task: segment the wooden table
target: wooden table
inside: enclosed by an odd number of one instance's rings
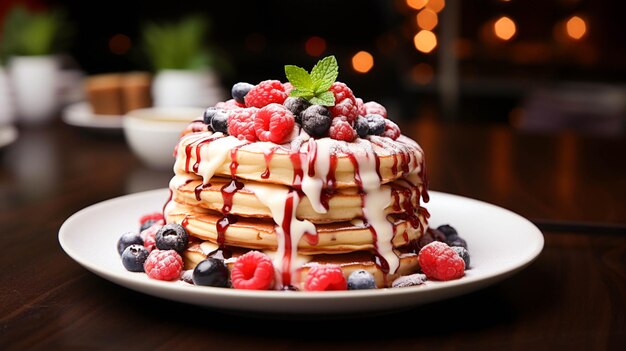
[[[401,313],[339,320],[302,319],[298,320],[266,319],[211,310],[155,298],[120,287],[85,270],[64,253],[57,242],[58,229],[67,217],[86,206],[123,194],[166,186],[170,173],[145,169],[129,151],[122,136],[94,134],[58,123],[41,129],[20,129],[20,140],[0,151],[0,349],[4,350],[51,349],[259,349],[338,350],[353,349],[501,349],[512,350],[545,349],[626,350],[626,138],[583,137],[572,134],[547,135],[523,133],[503,127],[447,125],[424,121],[405,125],[404,132],[414,137],[426,149],[431,189],[471,197],[506,207],[536,222],[543,230],[547,244],[538,259],[523,271],[498,284],[464,296],[418,307]],[[347,326],[357,326],[352,333]]]

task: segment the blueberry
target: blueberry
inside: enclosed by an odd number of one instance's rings
[[[424,283],[427,279],[426,275],[420,273],[417,273],[409,275],[405,276],[402,276],[393,281],[392,286],[394,288],[398,288],[414,286],[420,285]]]
[[[451,248],[458,253],[465,263],[465,269],[469,269],[470,265],[470,257],[469,252],[465,247],[459,246],[452,246]]]
[[[369,134],[372,135],[379,135],[383,133],[385,129],[385,119],[383,116],[376,114],[369,114],[364,117],[367,121],[369,129]]]
[[[118,240],[117,245],[117,249],[119,254],[122,255],[125,249],[129,246],[135,244],[142,245],[144,244],[143,240],[138,233],[128,232],[122,235]]]
[[[305,131],[312,137],[323,137],[327,134],[331,124],[332,120],[330,115],[330,111],[326,107],[319,105],[312,105],[302,112],[301,115],[302,126]]]
[[[376,288],[376,284],[374,278],[372,274],[365,270],[356,270],[351,273],[348,277],[347,282],[348,286],[348,290],[374,289]]]
[[[215,258],[208,258],[198,263],[198,264],[193,271],[192,277],[193,283],[197,285],[219,287],[229,287],[229,271],[223,260]]]
[[[311,106],[309,101],[301,97],[288,97],[283,104],[286,108],[292,112],[295,117],[297,123],[302,123],[300,114],[309,107]]]
[[[228,130],[228,120],[229,112],[223,109],[217,109],[215,113],[213,114],[211,122],[211,128],[216,132],[221,132],[225,134],[227,134]]]
[[[203,123],[209,125],[211,125],[211,122],[217,110],[215,107],[209,107],[204,111],[203,116]]]
[[[432,235],[434,240],[436,241],[440,241],[445,242],[446,238],[445,234],[441,231],[437,229],[435,229],[429,228],[428,230],[431,234]]]
[[[155,243],[157,248],[161,250],[174,250],[180,254],[186,249],[188,242],[188,233],[182,225],[176,223],[173,223],[162,226],[156,234],[155,239]]]
[[[441,231],[446,237],[453,236],[458,236],[458,234],[455,228],[447,224],[446,224],[438,227],[437,230]]]
[[[141,232],[147,229],[159,221],[155,219],[149,219],[142,223],[140,227],[140,232]]]
[[[358,116],[355,122],[355,129],[357,133],[360,138],[365,138],[369,133],[369,124],[365,118],[360,116]]]
[[[231,90],[231,92],[233,99],[237,102],[241,104],[242,104],[246,103],[244,99],[247,94],[254,86],[251,84],[243,82],[239,82],[239,83],[234,84]]]
[[[134,272],[144,272],[144,264],[149,254],[148,250],[144,246],[135,244],[129,246],[123,251],[122,256],[122,263],[125,268],[129,271]]]
[[[448,246],[452,247],[459,246],[457,247],[462,247],[467,249],[467,244],[465,240],[457,235],[451,235],[446,238],[445,242]]]

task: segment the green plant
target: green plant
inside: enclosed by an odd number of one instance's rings
[[[2,31],[2,37],[0,41],[0,52],[4,61],[12,56],[50,55],[60,48],[62,41],[67,33],[67,29],[64,19],[64,14],[59,10],[50,10],[46,12],[31,12],[26,8],[22,6],[16,6],[10,10],[5,19]]]
[[[172,69],[198,69],[205,68],[211,65],[212,59],[211,55],[205,40],[208,28],[208,23],[206,19],[194,16],[185,18],[175,23],[158,24],[156,23],[148,23],[143,26],[142,35],[144,49],[155,70]]]

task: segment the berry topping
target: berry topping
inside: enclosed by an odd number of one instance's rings
[[[335,98],[335,105],[330,108],[331,115],[334,117],[345,116],[350,123],[353,123],[359,113],[359,111],[356,100],[351,89],[345,84],[340,82],[334,82],[330,88],[330,90],[333,94]]]
[[[385,107],[378,103],[373,101],[369,101],[371,102],[364,103],[363,106],[364,109],[366,114],[376,114],[380,115],[385,118],[387,118],[387,112]]]
[[[215,113],[212,115],[211,122],[211,127],[213,131],[217,132],[221,132],[227,135],[228,131],[228,123],[229,111],[222,109],[217,109]]]
[[[378,135],[382,134],[385,130],[386,123],[384,118],[380,115],[374,114],[366,114],[365,118],[368,124],[369,130],[369,134],[374,135]]]
[[[194,284],[197,285],[219,287],[229,287],[229,270],[222,259],[212,258],[208,258],[200,262],[199,262],[193,271],[192,278]]]
[[[123,251],[122,256],[122,263],[126,270],[133,272],[144,272],[144,264],[149,254],[149,252],[143,245],[134,244],[129,246]]]
[[[175,223],[164,225],[164,226],[160,228],[156,234],[155,238],[156,246],[159,250],[173,250],[181,254],[186,248],[188,244],[188,233],[182,225]]]
[[[185,282],[190,284],[194,284],[193,279],[193,269],[189,269],[189,270],[182,271],[180,279],[181,280]]]
[[[239,82],[239,83],[234,84],[231,90],[231,94],[234,100],[238,103],[243,105],[245,102],[244,98],[248,93],[254,86],[251,84],[243,82]]]
[[[414,273],[416,274],[406,275],[408,276],[402,276],[398,278],[392,282],[392,287],[394,288],[398,288],[414,286],[423,284],[427,279],[426,275],[418,273]]]
[[[169,281],[178,280],[181,274],[183,266],[183,261],[181,256],[174,250],[162,250],[154,249],[149,255],[144,264],[144,269],[148,276],[153,279]]]
[[[364,138],[369,134],[369,125],[367,121],[364,117],[360,116],[358,116],[355,122],[354,127],[359,137]]]
[[[376,289],[376,285],[374,277],[371,273],[365,270],[356,270],[351,273],[348,277],[347,282],[347,289],[350,290],[372,289]]]
[[[143,245],[144,241],[140,235],[132,232],[128,232],[123,234],[122,235],[118,240],[117,245],[117,249],[119,254],[122,255],[122,254],[126,248],[134,244]]]
[[[445,236],[446,237],[453,236],[458,236],[458,234],[455,228],[447,224],[443,225],[439,225],[441,226],[437,227],[437,230],[441,231]]]
[[[457,235],[458,236],[451,236],[446,238],[444,242],[449,246],[454,247],[462,247],[467,249],[467,244],[465,240]]]
[[[156,247],[155,238],[156,234],[160,229],[163,225],[161,222],[157,222],[157,223],[144,230],[140,233],[140,235],[144,242],[143,244],[145,248],[149,251],[151,251]]]
[[[308,291],[317,291],[340,290],[347,290],[347,283],[342,271],[338,265],[330,264],[326,264],[324,265],[318,265],[314,266],[309,270],[304,283],[304,289]]]
[[[418,261],[422,271],[430,279],[445,281],[461,278],[464,274],[465,266],[465,262],[457,253],[457,252],[444,243],[438,241],[434,241],[421,249],[418,255]]]
[[[287,95],[289,95],[294,88],[292,84],[289,82],[285,82],[287,83],[283,83],[284,90]]]
[[[216,108],[221,109],[230,110],[234,110],[247,107],[243,104],[241,104],[237,102],[233,99],[231,99],[224,102],[218,102],[215,106]]]
[[[330,127],[332,119],[330,115],[330,111],[326,107],[319,105],[312,105],[301,113],[301,119],[302,127],[306,133],[315,138],[319,138],[323,137],[327,135]]]
[[[215,113],[217,112],[218,108],[214,107],[209,107],[204,111],[203,116],[203,123],[210,126],[212,120]]]
[[[332,92],[335,98],[335,102],[337,103],[344,100],[345,99],[349,99],[354,100],[354,101],[356,105],[356,99],[353,93],[353,92],[345,83],[341,82],[334,82],[331,86],[329,90]]]
[[[355,98],[355,99],[357,103],[358,112],[359,116],[365,116],[367,113],[364,107],[364,104],[362,99],[360,98]]]
[[[284,101],[284,106],[290,111],[291,111],[295,118],[297,123],[301,123],[300,114],[305,110],[311,105],[307,100],[301,97],[289,97]]]
[[[254,119],[254,126],[256,133],[256,135],[260,141],[269,141],[277,144],[281,144],[289,141],[289,137],[292,133],[295,122],[294,115],[283,105],[272,103],[258,110]]]
[[[459,246],[451,246],[452,249],[457,252],[457,253],[463,260],[465,264],[465,268],[466,270],[470,268],[470,257],[469,252],[465,247]]]
[[[250,251],[245,254],[237,258],[237,259],[232,268],[231,275],[232,286],[237,289],[260,290],[267,290],[273,285],[274,279],[274,267],[272,262],[268,256],[258,251]]]
[[[397,124],[388,119],[385,119],[385,129],[383,133],[381,135],[392,139],[395,140],[401,135],[401,133],[400,129]]]
[[[162,213],[160,212],[152,212],[154,213],[149,213],[142,216],[139,220],[140,226],[143,227],[146,222],[150,220],[151,220],[155,221],[152,223],[155,223],[159,221],[163,221],[164,224],[164,218]],[[149,225],[144,228],[139,231],[141,231],[149,227],[151,225]]]
[[[236,137],[240,139],[245,139],[252,142],[257,141],[257,138],[255,130],[255,125],[254,121],[255,115],[258,109],[254,108],[247,108],[243,109],[232,111],[228,118],[228,134]]]
[[[254,107],[261,108],[272,103],[283,104],[288,96],[284,89],[282,83],[276,80],[267,80],[261,82],[250,90],[245,97],[245,105],[248,107]]]
[[[357,136],[356,132],[346,120],[340,117],[335,117],[332,121],[329,131],[330,138],[337,140],[341,140],[351,142],[355,140]]]

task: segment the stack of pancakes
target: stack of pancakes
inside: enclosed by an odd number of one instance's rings
[[[423,151],[417,143],[403,135],[396,140],[380,136],[369,136],[349,143],[328,138],[314,139],[303,133],[297,133],[290,144],[280,145],[268,142],[250,142],[210,131],[200,122],[194,122],[184,133],[177,147],[174,169],[175,175],[170,182],[171,198],[164,211],[168,223],[177,222],[186,228],[192,240],[184,255],[185,269],[190,269],[208,256],[225,257],[227,263],[249,250],[263,251],[272,258],[277,272],[275,288],[280,289],[289,286],[300,288],[311,265],[332,263],[340,265],[346,277],[354,270],[365,269],[374,275],[378,287],[387,287],[399,276],[413,273],[419,270],[414,245],[427,229],[428,212],[421,206],[422,200],[427,201]]]

